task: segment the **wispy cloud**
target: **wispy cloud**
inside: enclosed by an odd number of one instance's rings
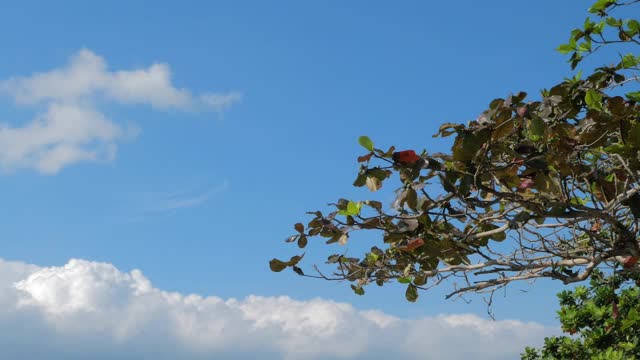
[[[535,345],[557,330],[534,323],[511,320],[492,321],[468,314],[448,315],[411,319],[396,318],[379,311],[361,311],[348,304],[320,299],[298,301],[285,296],[277,297],[250,296],[243,299],[224,299],[213,296],[188,295],[156,289],[140,270],[122,272],[110,264],[74,259],[59,267],[40,267],[17,262],[0,261],[0,341],[3,345],[3,355],[9,358],[84,359],[111,359],[116,358],[139,359],[193,359],[216,358],[251,359],[384,359],[392,357],[406,359],[513,359],[527,345]]]
[[[46,106],[46,112],[36,115],[27,125],[15,126],[10,123],[0,123],[0,169],[7,172],[28,168],[47,174],[54,174],[64,167],[79,162],[112,160],[116,155],[118,143],[124,139],[134,138],[139,131],[133,126],[123,128],[98,110],[99,105],[117,104],[146,104],[157,110],[174,109],[187,111],[196,110],[209,110],[220,112],[241,100],[242,94],[236,91],[225,93],[205,93],[194,95],[188,89],[176,87],[172,82],[170,68],[167,64],[155,63],[146,68],[127,70],[110,70],[105,59],[87,49],[82,49],[75,54],[66,66],[23,77],[13,77],[0,82],[0,94],[11,97],[17,104],[31,106]]]
[[[156,200],[154,204],[147,208],[146,210],[150,212],[170,212],[182,209],[195,207],[203,204],[209,200],[212,196],[229,188],[229,181],[225,179],[220,185],[207,187],[205,190],[194,191],[193,189],[182,190],[177,192],[161,195],[159,200]]]
[[[220,112],[241,101],[243,97],[241,93],[236,91],[224,94],[204,94],[200,96],[200,101],[215,110]]]

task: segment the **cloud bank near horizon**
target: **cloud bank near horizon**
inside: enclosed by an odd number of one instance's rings
[[[0,345],[8,358],[85,359],[109,359],[118,358],[141,359],[201,359],[215,357],[238,359],[379,359],[392,356],[409,359],[514,359],[528,345],[536,345],[558,330],[534,323],[515,320],[492,321],[470,314],[444,315],[414,319],[402,319],[374,310],[362,311],[349,304],[320,299],[301,301],[284,296],[278,297],[249,296],[243,299],[224,299],[214,296],[187,295],[159,290],[138,270],[123,272],[110,264],[73,259],[63,266],[47,267],[0,260]]]
[[[118,142],[135,137],[140,131],[135,127],[124,127],[109,118],[98,109],[100,105],[117,104],[129,105],[136,104],[150,105],[155,110],[207,111],[221,112],[242,100],[242,94],[237,91],[222,93],[211,93],[193,94],[188,88],[178,88],[172,83],[170,66],[163,63],[153,63],[149,67],[130,70],[110,70],[105,59],[88,49],[82,49],[73,55],[66,66],[22,77],[14,77],[0,81],[0,94],[10,97],[17,104],[39,108],[43,106],[47,109],[22,126],[14,126],[7,122],[0,122],[0,169],[7,173],[21,169],[32,169],[45,174],[54,174],[64,167],[78,162],[95,161],[103,162],[115,159]]]

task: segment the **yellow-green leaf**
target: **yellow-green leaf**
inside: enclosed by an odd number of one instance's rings
[[[369,151],[373,151],[374,149],[374,145],[372,141],[369,137],[365,136],[360,136],[358,140],[359,144]]]

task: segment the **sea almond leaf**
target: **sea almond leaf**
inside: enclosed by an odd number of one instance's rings
[[[424,245],[425,243],[423,239],[421,238],[415,238],[417,239],[413,239],[408,242],[406,248],[407,250],[412,251]]]
[[[366,185],[369,190],[373,192],[377,191],[378,190],[382,187],[382,183],[379,179],[375,177],[369,176],[366,180]]]
[[[368,155],[359,156],[357,160],[360,163],[369,161],[373,155],[372,151],[371,153],[367,154]]]

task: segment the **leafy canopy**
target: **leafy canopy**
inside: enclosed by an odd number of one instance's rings
[[[371,232],[376,238],[369,251],[358,258],[339,253],[328,256],[327,263],[335,268],[330,276],[316,266],[306,272],[300,267],[301,255],[286,261],[274,259],[270,262],[271,270],[278,272],[288,268],[303,276],[349,281],[356,294],[364,294],[366,286],[373,283],[381,286],[394,280],[406,285],[406,299],[414,302],[418,297],[418,290],[445,283],[452,284],[448,297],[469,292],[491,292],[514,281],[541,278],[555,279],[567,284],[586,280],[599,268],[611,268],[619,263],[633,269],[640,253],[638,242],[640,207],[640,92],[635,71],[639,70],[640,58],[631,52],[614,57],[614,64],[596,68],[585,76],[578,74],[542,91],[533,99],[523,92],[493,100],[482,114],[465,125],[452,123],[443,124],[435,137],[453,137],[453,146],[448,154],[377,148],[370,138],[363,136],[358,141],[367,152],[359,157],[360,168],[353,185],[376,191],[388,183],[397,183],[397,197],[390,205],[375,201],[339,199],[328,212],[312,211],[310,222],[294,224],[296,233],[286,240],[304,249],[312,238],[324,238],[327,244],[346,245],[354,232]],[[583,27],[573,30],[568,43],[559,46],[558,51],[567,55],[572,68],[576,68],[586,58],[617,44],[624,50],[640,45],[640,23],[636,20],[615,17],[624,9],[631,9],[638,1],[597,0],[593,5]]]
[[[544,345],[539,351],[528,347],[522,355],[522,360],[559,359],[631,360],[640,358],[640,286],[640,276],[633,272],[625,272],[608,277],[596,269],[591,277],[590,286],[578,286],[572,291],[563,291],[558,295],[561,307],[558,313],[562,326],[562,330],[572,336],[557,336],[546,338]]]

